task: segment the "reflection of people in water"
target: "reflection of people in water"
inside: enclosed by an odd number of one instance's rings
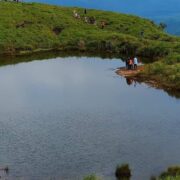
[[[134,87],[136,87],[137,83],[138,82],[134,79],[129,77],[126,77],[126,82],[129,86],[133,84],[134,82]]]
[[[127,76],[126,81],[128,85],[132,85],[133,81],[133,79],[128,77]]]

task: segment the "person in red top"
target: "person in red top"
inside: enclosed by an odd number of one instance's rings
[[[132,69],[133,69],[133,58],[130,58],[129,63],[129,68]]]

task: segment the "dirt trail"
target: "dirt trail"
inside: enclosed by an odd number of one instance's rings
[[[142,64],[141,66],[137,66],[139,67],[135,70],[127,70],[126,67],[122,67],[118,68],[118,70],[116,72],[117,74],[125,77],[132,77],[136,75],[140,72],[143,71],[144,67]]]

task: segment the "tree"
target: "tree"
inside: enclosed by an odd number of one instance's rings
[[[165,29],[167,28],[167,24],[166,24],[162,22],[159,24],[160,29],[164,30]]]

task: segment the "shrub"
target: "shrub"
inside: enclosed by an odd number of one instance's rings
[[[86,45],[84,40],[80,40],[78,43],[78,46],[79,50],[83,50],[82,51],[86,49]]]
[[[180,166],[171,166],[173,167],[169,167],[165,172],[161,173],[162,174],[158,177],[153,177],[155,176],[151,177],[151,180],[180,180]]]
[[[156,62],[150,65],[149,68],[149,73],[155,75],[159,74],[157,75],[159,75],[163,73],[165,69],[165,66],[162,62],[158,61],[160,62]]]
[[[120,166],[117,166],[115,173],[116,178],[119,180],[130,180],[131,176],[131,171],[128,164],[124,164]]]
[[[180,54],[172,54],[174,55],[167,56],[164,60],[165,63],[169,65],[175,64],[176,63],[180,63]]]
[[[140,50],[140,54],[143,56],[147,57],[151,57],[152,59],[157,58],[163,57],[168,55],[170,52],[170,50],[166,47],[161,44],[153,45],[155,44],[150,44],[149,46],[145,46]]]
[[[175,177],[180,176],[180,166],[172,166],[174,167],[170,167],[166,170],[168,171],[166,171],[162,173],[161,172],[160,178],[165,178],[171,176],[171,177]]]
[[[86,176],[83,180],[100,180],[100,178],[95,175],[88,175],[90,176]]]

